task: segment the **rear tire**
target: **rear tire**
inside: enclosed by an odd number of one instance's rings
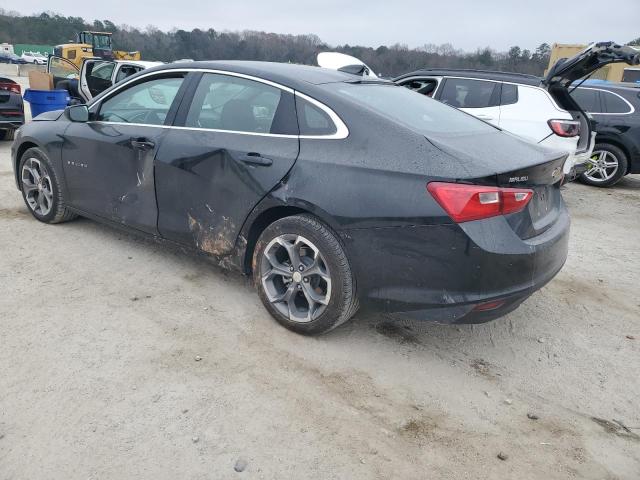
[[[314,216],[303,214],[283,218],[269,225],[259,237],[253,255],[253,278],[261,300],[268,311],[281,325],[297,333],[308,335],[314,335],[327,332],[347,321],[354,315],[358,307],[355,281],[345,252],[335,233],[326,225]]]
[[[52,224],[66,222],[78,217],[66,207],[65,195],[56,170],[44,152],[38,148],[30,148],[24,152],[20,160],[18,172],[20,183],[20,187],[25,203],[34,217],[41,222]]]
[[[614,185],[626,174],[628,166],[628,159],[625,153],[618,147],[614,145],[605,143],[601,143],[595,145],[590,162],[592,166],[584,173],[579,178],[582,183],[593,186],[602,187],[609,187]]]

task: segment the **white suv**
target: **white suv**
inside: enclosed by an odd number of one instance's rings
[[[524,74],[473,70],[427,69],[408,73],[395,78],[394,82],[462,110],[529,141],[558,150],[565,151],[568,155],[564,165],[564,174],[571,180],[586,171],[595,143],[595,130],[591,117],[583,111],[571,96],[572,83],[587,77],[606,64],[624,62],[634,66],[640,64],[640,53],[631,47],[618,45],[613,42],[594,43],[573,57],[559,60],[552,66],[544,78]],[[359,76],[377,78],[372,69],[357,58],[336,52],[323,52],[317,55],[318,66],[339,70]]]
[[[595,134],[591,119],[573,100],[569,94],[571,83],[587,76],[608,63],[623,62],[638,64],[640,57],[637,51],[608,42],[591,45],[574,57],[558,61],[550,70],[546,78],[514,73],[471,70],[429,69],[412,72],[395,78],[394,82],[462,110],[532,142],[569,153],[563,172],[573,178],[584,171],[594,146]]]
[[[540,79],[532,76],[506,73],[465,70],[425,70],[405,75],[393,81],[471,114],[492,124],[535,143],[572,152],[576,151],[579,137],[579,124],[569,112],[559,107],[548,91],[540,87]]]

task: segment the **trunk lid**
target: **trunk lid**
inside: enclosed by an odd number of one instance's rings
[[[549,70],[542,83],[548,87],[555,85],[562,85],[567,88],[571,83],[592,73],[602,67],[612,63],[627,63],[630,65],[636,65],[640,64],[640,51],[628,46],[622,46],[613,42],[599,42],[591,45],[573,57],[558,60]]]
[[[534,194],[524,210],[504,217],[519,238],[525,239],[540,235],[552,226],[559,217],[563,204],[560,188],[563,177],[563,166],[567,157],[566,153],[558,152],[526,142],[513,135],[498,132],[483,139],[483,135],[447,137],[431,136],[428,139],[433,145],[454,157],[468,174],[455,180],[461,183],[469,183],[510,188],[524,188],[533,190]]]

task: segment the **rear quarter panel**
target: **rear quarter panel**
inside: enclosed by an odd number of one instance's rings
[[[501,106],[500,119],[500,127],[532,142],[538,143],[553,133],[547,123],[548,119],[566,119],[571,120],[572,116],[567,112],[557,107],[547,92],[541,88],[523,85],[518,85],[518,102],[514,104]]]

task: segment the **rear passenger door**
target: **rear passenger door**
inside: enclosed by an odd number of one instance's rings
[[[170,129],[156,157],[155,177],[158,208],[158,229],[162,236],[177,242],[195,247],[207,253],[219,256],[231,253],[243,222],[257,203],[280,182],[296,161],[299,149],[298,129],[293,91],[270,83],[239,75],[207,72],[194,74],[178,112],[174,126]]]
[[[496,126],[499,126],[500,120],[500,106],[501,82],[473,79],[451,77],[447,77],[444,81],[443,85],[436,94],[436,98],[442,102],[471,114]]]

